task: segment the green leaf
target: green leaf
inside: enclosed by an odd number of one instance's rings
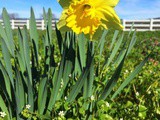
[[[139,106],[139,111],[138,116],[143,119],[147,117],[146,116],[147,108],[143,105],[139,105],[138,108]]]
[[[145,64],[147,61],[149,57],[148,55],[135,69],[125,80],[120,86],[118,89],[113,95],[111,99],[113,99],[123,90],[125,86],[127,86],[132,79],[134,79],[135,76],[140,72],[142,68]]]
[[[6,70],[8,74],[13,88],[14,88],[14,82],[12,70],[11,57],[11,56],[8,50],[4,40],[2,38],[1,45],[2,49],[2,53],[4,60]]]
[[[43,19],[45,24],[45,28],[47,28],[47,14],[45,10],[45,8],[43,8]]]
[[[87,65],[90,64],[89,74],[88,75],[87,80],[85,80],[83,88],[83,94],[84,98],[90,97],[92,95],[93,91],[92,92],[93,87],[94,75],[94,60],[91,59],[94,57],[94,53],[93,55],[94,51],[94,46],[93,42],[88,42],[87,58],[87,64],[86,62]]]
[[[86,81],[89,74],[89,72],[91,68],[93,61],[93,57],[88,56],[90,57],[88,58],[87,59],[87,65],[82,72],[79,78],[75,84],[72,88],[68,97],[67,102],[70,102],[74,101],[74,100],[82,88],[85,82]]]
[[[86,54],[85,56],[86,52],[85,48],[86,50],[85,45],[86,41],[84,35],[85,34],[81,34],[80,36],[79,34],[78,43],[79,53],[81,68],[84,69],[82,68],[86,66]]]
[[[99,99],[100,101],[101,99],[105,100],[108,95],[109,95],[113,88],[116,84],[118,80],[118,79],[120,76],[121,71],[123,66],[126,55],[126,53],[123,59],[115,71],[111,78],[107,83]]]
[[[128,34],[127,38],[129,38],[134,28],[134,23],[132,23],[132,25]],[[136,30],[135,29],[135,31],[136,31]]]
[[[61,98],[64,93],[64,91],[69,81],[69,75],[71,75],[71,72],[73,67],[72,63],[73,64],[72,62],[67,60],[65,64],[63,75],[63,87],[62,87],[60,92],[59,93],[57,100],[58,98],[58,100],[61,99]]]
[[[110,51],[111,51],[114,44],[119,33],[119,31],[117,29],[114,33],[114,35],[112,39],[112,42],[110,46]]]
[[[75,75],[79,74],[80,75],[82,71],[81,70],[80,64],[78,58],[76,56],[75,60],[74,73]]]
[[[44,111],[46,106],[47,94],[47,78],[46,77],[40,81],[40,83],[38,91],[38,112],[39,114],[43,114]]]
[[[25,58],[24,55],[25,57],[24,51],[23,38],[22,33],[19,27],[18,28],[18,39],[19,47],[19,51],[16,51],[16,57],[18,58],[18,62],[21,70],[23,74],[26,70]],[[26,83],[27,85],[27,82]]]
[[[24,85],[23,80],[21,76],[19,70],[18,72],[18,68],[16,64],[15,74],[16,72],[16,79],[15,84],[16,82],[15,86],[16,90],[15,91],[16,105],[17,106],[16,109],[17,113],[16,111],[17,116],[17,120],[19,118],[20,120],[20,115],[19,115],[23,109],[25,105],[26,101],[25,100],[25,96]]]
[[[49,45],[52,41],[52,12],[50,8],[49,7],[47,15],[44,8],[43,11],[43,13],[44,21],[46,29],[45,45],[48,46],[49,46]]]
[[[115,47],[114,45],[114,49],[113,49],[111,54],[107,61],[105,62],[104,67],[106,65],[107,68],[109,65],[113,60],[113,59],[117,53],[118,52],[118,48],[119,49],[124,37],[124,31],[121,36],[118,41],[117,40]]]
[[[6,42],[8,42],[9,47],[8,45],[9,48],[10,46],[11,54],[14,58],[14,52],[15,48],[13,40],[12,29],[10,23],[10,19],[8,14],[5,8],[3,8],[2,17],[3,15],[3,20],[5,28],[6,35],[8,39]]]
[[[26,69],[27,69],[26,73],[27,73],[24,77],[25,81],[27,82],[27,86],[28,94],[27,93],[28,97],[28,103],[26,103],[31,105],[30,111],[33,111],[34,109],[34,100],[33,96],[34,96],[33,92],[32,77],[31,71],[30,58],[30,51],[29,40],[27,32],[27,29],[25,25],[22,32],[23,40],[23,46],[24,54]]]
[[[30,82],[30,80],[28,76],[26,76],[27,82],[28,82],[27,85],[27,93],[28,91],[27,96],[28,103],[27,104],[31,105],[31,108],[28,110],[32,112],[34,111],[34,97],[33,88]]]
[[[94,60],[91,65],[89,73],[88,78],[85,82],[87,83],[85,85],[87,86],[83,86],[87,89],[83,91],[85,92],[83,93],[87,94],[84,96],[89,97],[93,94],[93,89],[94,75]]]
[[[0,22],[0,34],[3,39],[4,39],[8,49],[11,54],[13,54],[10,46],[10,42],[8,42],[8,38],[6,33],[2,25],[1,24]]]
[[[128,49],[127,55],[128,55],[135,44],[136,42],[136,30],[133,35],[130,43]]]
[[[49,35],[48,33],[48,38],[51,44],[52,40],[52,16],[53,18],[51,8],[49,8],[48,11],[48,17],[47,21],[48,19],[48,24],[47,29],[48,27],[48,31]]]
[[[22,32],[23,38],[23,46],[24,54],[25,62],[27,70],[27,71],[31,85],[32,85],[32,78],[31,69],[30,60],[31,62],[30,57],[30,51],[29,40],[27,32],[27,29],[25,25]]]
[[[63,45],[62,47],[63,43],[63,39],[61,33],[57,28],[57,26],[55,27],[56,29],[55,28],[56,32],[58,43],[59,48],[60,52],[61,55],[63,52],[62,53],[63,49]]]
[[[120,63],[123,59],[127,50],[128,49],[123,48],[120,52],[118,56],[113,65],[113,66],[117,65],[121,64]]]
[[[1,110],[7,114],[7,119],[10,120],[9,115],[10,117],[9,112],[6,105],[4,100],[3,99],[1,95],[0,96],[0,102],[1,100],[0,105]]]
[[[20,54],[22,58],[23,63],[25,66],[25,61],[24,58],[25,60],[24,55],[24,51],[23,46],[24,48],[23,44],[24,42],[22,33],[20,28],[18,26],[18,42],[19,46]]]
[[[31,13],[30,22],[30,37],[34,44],[34,49],[35,47],[34,53],[35,51],[35,57],[37,65],[38,65],[38,47],[39,49],[38,44],[38,39],[39,41],[38,35],[36,23],[34,12],[32,7],[31,9]]]
[[[71,91],[68,97],[67,102],[71,102],[74,101],[74,100],[80,91],[82,87],[84,84],[84,83],[87,79],[88,74],[89,72],[88,68],[86,69],[84,69],[81,75],[74,86],[73,86]]]
[[[5,85],[6,90],[8,95],[9,95],[10,100],[12,101],[11,90],[11,82],[6,70],[2,63],[2,60],[0,60],[0,68],[3,74]]]
[[[101,38],[100,41],[99,45],[98,45],[100,49],[100,55],[101,57],[102,53],[104,46],[106,38],[105,40],[105,38],[108,32],[106,29],[103,33]]]
[[[55,103],[57,99],[58,91],[59,93],[60,85],[62,80],[62,76],[64,67],[63,68],[65,59],[65,52],[62,57],[62,58],[58,72],[58,75],[56,80],[55,80],[53,85],[54,85],[53,89],[51,91],[51,95],[48,106],[48,110],[52,110],[53,106]]]

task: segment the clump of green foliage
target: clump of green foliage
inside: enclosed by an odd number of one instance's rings
[[[138,65],[136,67],[129,63],[128,65],[132,67],[130,72],[126,75],[124,71],[129,69],[125,61],[127,57],[130,57],[131,50],[137,41],[136,32],[126,34],[123,32],[115,31],[113,36],[109,44],[106,40],[106,36],[108,35],[108,31],[104,31],[102,37],[97,41],[90,41],[85,38],[83,34],[76,35],[72,32],[68,32],[63,34],[56,28],[55,32],[57,36],[53,36],[52,23],[52,13],[50,8],[46,14],[45,9],[43,15],[45,23],[46,29],[45,33],[39,35],[36,25],[33,9],[31,9],[30,26],[30,31],[27,30],[26,26],[22,29],[19,28],[16,36],[13,36],[13,32],[11,28],[9,18],[6,10],[3,9],[3,14],[4,29],[1,23],[0,25],[1,47],[0,72],[1,80],[0,91],[0,110],[5,112],[7,115],[3,118],[7,120],[14,119],[71,119],[116,119],[125,118],[135,110],[135,114],[132,114],[131,118],[137,117],[144,119],[147,117],[147,108],[144,101],[142,104],[137,103],[133,100],[127,99],[125,95],[132,93],[129,91],[132,87],[125,88],[130,82],[142,69],[144,65],[150,57],[148,52]],[[120,100],[124,100],[126,103],[122,106]],[[117,97],[118,93],[121,96]],[[136,97],[135,99],[142,100]]]

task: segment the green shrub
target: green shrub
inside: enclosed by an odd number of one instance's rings
[[[85,38],[83,34],[79,35],[76,35],[72,32],[68,32],[62,35],[60,31],[56,29],[56,37],[51,33],[53,33],[51,25],[52,13],[50,9],[46,13],[44,9],[44,17],[46,28],[45,34],[38,34],[36,27],[35,19],[33,10],[31,8],[30,29],[28,33],[25,25],[23,29],[18,29],[16,37],[12,35],[9,18],[6,10],[3,8],[3,19],[5,28],[0,24],[1,45],[2,57],[0,60],[1,79],[0,90],[0,110],[5,112],[7,114],[3,119],[26,119],[30,118],[35,119],[112,119],[121,117],[122,113],[117,113],[120,105],[120,103],[113,102],[117,96],[140,71],[150,56],[148,56],[138,65],[132,71],[129,75],[124,77],[123,82],[121,79],[118,83],[119,78],[122,78],[121,72],[127,58],[136,41],[136,32],[134,32],[132,36],[131,32],[127,35],[123,32],[115,31],[110,44],[106,43],[106,36],[109,32],[105,30],[102,36],[98,41],[90,41]],[[135,106],[134,110],[139,111],[135,114],[145,118],[146,112],[141,113],[146,107],[140,104],[138,110]],[[121,108],[130,107],[134,104],[130,101],[127,101],[126,105]],[[109,48],[107,50],[105,45]]]

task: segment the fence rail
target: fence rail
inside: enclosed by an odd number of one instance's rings
[[[124,31],[129,31],[133,25],[133,30],[136,29],[138,31],[153,31],[160,30],[160,19],[150,19],[146,20],[122,20],[123,25],[124,27]],[[27,29],[29,29],[29,19],[21,20],[22,19],[17,20],[19,19],[13,20],[15,19],[11,20],[10,21],[12,29],[17,29],[19,25],[20,29],[21,28],[25,25],[27,26]],[[37,29],[44,30],[45,28],[44,20],[36,20]],[[52,21],[52,27],[54,30],[55,26],[55,22],[59,20],[55,19],[53,20]],[[0,19],[0,24],[1,22],[3,26],[3,20]]]
[[[129,31],[133,25],[133,30],[137,29],[135,30],[140,31],[155,31],[160,30],[160,19],[150,19],[146,20],[123,20],[124,31]]]
[[[17,20],[13,19],[11,20],[10,21],[12,29],[18,29],[18,27],[21,28],[23,28],[24,25],[28,26],[27,27],[28,30],[30,25],[29,24],[29,19],[22,20],[20,19],[15,19]],[[36,20],[36,23],[37,29],[41,30],[45,30],[45,25],[44,20]],[[54,29],[55,28],[55,24],[57,20],[58,19],[54,19],[53,21],[52,19],[52,28]],[[4,25],[3,20],[0,19],[0,24],[1,22],[3,26]]]

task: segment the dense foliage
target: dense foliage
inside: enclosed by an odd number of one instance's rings
[[[117,97],[114,102],[111,102],[109,115],[113,117],[114,118],[133,119],[137,120],[138,119],[153,119],[157,120],[160,119],[160,67],[160,62],[159,64],[160,58],[160,34],[159,30],[154,32],[137,32],[137,39],[136,43],[129,56],[129,58],[125,63],[124,71],[122,76],[121,77],[122,82],[123,80],[133,69],[136,64],[143,59],[146,55],[152,51],[153,51],[153,53],[148,62],[143,68],[143,69],[136,78],[132,81],[128,87],[123,90],[122,94]]]
[[[91,42],[86,39],[83,34],[76,36],[73,32],[62,33],[56,29],[54,32],[51,28],[51,9],[46,13],[44,9],[44,17],[47,30],[45,31],[37,31],[35,24],[35,20],[33,10],[31,10],[30,29],[28,32],[25,26],[22,30],[11,31],[9,21],[6,10],[4,8],[3,15],[5,22],[5,29],[0,25],[1,45],[0,74],[1,79],[0,92],[0,111],[6,112],[7,115],[3,118],[1,115],[0,119],[26,119],[30,118],[35,119],[74,119],[95,119],[102,120],[106,119],[110,120],[114,119],[136,119],[153,119],[157,120],[160,119],[160,63],[160,32],[122,32],[109,30],[104,32],[100,40]]]

